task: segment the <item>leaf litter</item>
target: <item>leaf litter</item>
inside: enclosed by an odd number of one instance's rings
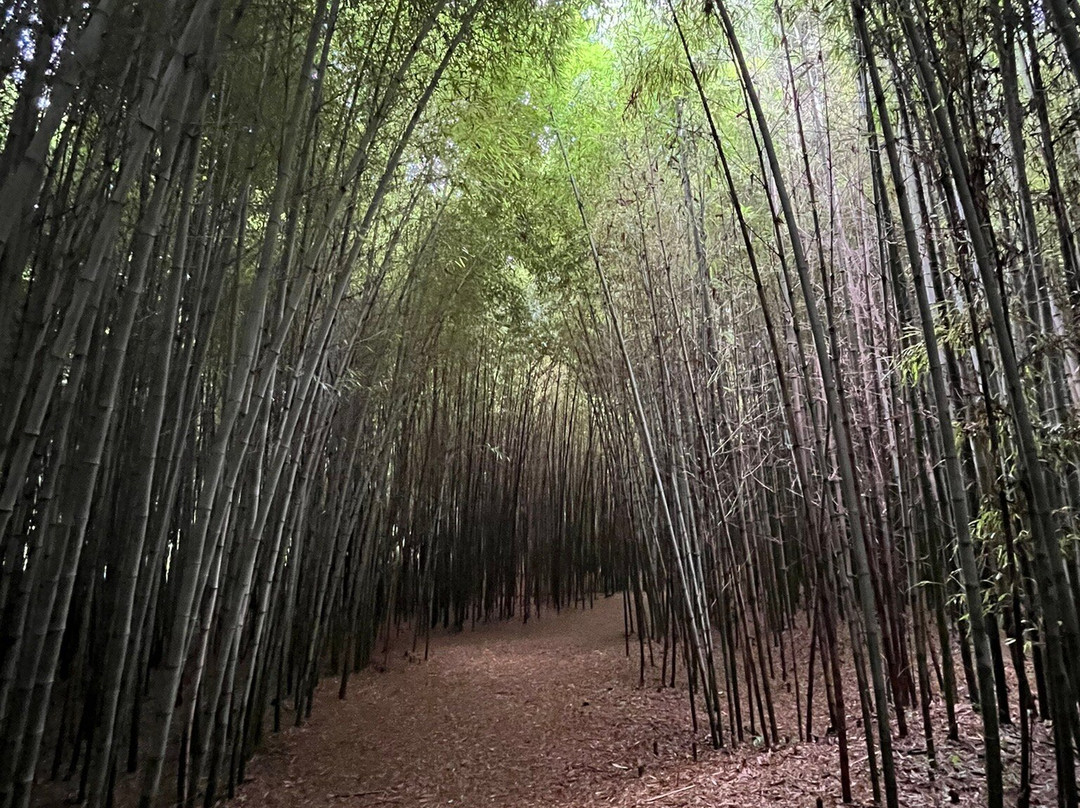
[[[732,808],[755,805],[800,808],[841,805],[837,744],[831,732],[817,742],[798,742],[793,685],[780,677],[778,658],[773,687],[781,745],[763,749],[760,728],[745,727],[746,743],[713,751],[704,731],[693,734],[684,679],[676,689],[659,685],[660,646],[654,646],[656,668],[646,667],[646,685],[638,686],[638,651],[635,638],[626,657],[621,597],[598,599],[594,609],[546,612],[538,619],[490,624],[433,638],[430,660],[418,663],[408,650],[412,635],[402,631],[381,663],[353,677],[345,700],[338,700],[336,680],[322,683],[310,722],[272,737],[248,767],[248,778],[228,805],[272,808],[414,806],[597,808],[601,806],[656,806],[660,808]],[[957,707],[960,741],[947,740],[944,704],[936,698],[932,712],[938,769],[929,768],[919,710],[908,711],[908,736],[894,739],[901,804],[912,807],[985,804],[979,718],[963,697]],[[855,677],[847,665],[850,681],[844,681],[855,806],[873,806]],[[1056,805],[1050,728],[1035,722],[1031,806]],[[1014,801],[1019,775],[1019,728],[1015,724],[1002,726],[1007,801]],[[819,671],[816,684],[815,731],[825,732],[828,721]],[[808,648],[800,648],[798,677],[804,697]]]

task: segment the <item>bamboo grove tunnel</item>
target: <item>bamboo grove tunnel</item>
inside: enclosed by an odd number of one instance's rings
[[[1080,149],[1080,8],[1075,0],[947,0],[749,3],[719,0],[0,0],[0,807],[254,804],[695,805],[1077,805],[1080,660]]]

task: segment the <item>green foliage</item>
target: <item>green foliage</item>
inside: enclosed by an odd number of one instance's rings
[[[904,346],[896,360],[900,374],[905,383],[911,386],[917,386],[929,369],[929,361],[925,344],[921,339],[921,331],[915,327],[908,326],[904,332]]]
[[[589,187],[603,187],[612,168],[612,135],[618,131],[618,110],[613,102],[616,73],[612,51],[592,36],[593,26],[578,7],[563,3],[542,3],[530,15],[516,18],[501,6],[502,42],[492,39],[489,25],[482,40],[472,42],[471,58],[483,64],[464,62],[439,94],[423,134],[406,163],[406,182],[427,184],[427,194],[441,199],[442,210],[427,262],[442,272],[430,272],[424,295],[433,317],[445,318],[445,340],[458,341],[464,350],[473,350],[484,342],[530,354],[560,353],[566,325],[562,317],[582,295],[591,294],[592,283],[579,217],[557,140],[560,136],[572,152],[575,168]]]

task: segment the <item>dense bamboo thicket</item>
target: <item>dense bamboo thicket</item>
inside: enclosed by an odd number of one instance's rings
[[[590,414],[565,371],[545,358],[529,359],[505,324],[483,310],[500,296],[489,266],[458,243],[468,200],[454,199],[437,163],[416,144],[445,136],[446,84],[483,86],[482,64],[505,50],[540,59],[559,26],[503,4],[437,2],[383,7],[343,3],[200,3],[6,4],[2,239],[3,535],[0,797],[4,806],[29,804],[35,775],[78,777],[79,798],[97,806],[110,803],[117,778],[138,772],[140,805],[206,802],[233,788],[268,721],[304,720],[318,678],[336,668],[343,694],[349,673],[370,659],[381,622],[414,617],[418,631],[567,604],[614,586],[613,498],[606,492]]]
[[[951,649],[958,643],[967,694],[981,710],[987,802],[1028,804],[1031,786],[1031,720],[1048,720],[1053,727],[1059,804],[1076,806],[1077,646],[1076,442],[1077,378],[1075,315],[1074,137],[1076,8],[1066,3],[1014,8],[1008,4],[865,4],[848,7],[747,9],[712,1],[701,15],[673,4],[638,16],[639,26],[659,25],[654,53],[636,53],[628,35],[629,113],[647,118],[624,146],[612,191],[619,203],[581,214],[586,229],[621,234],[607,252],[592,250],[607,315],[591,351],[624,368],[625,380],[595,373],[590,388],[598,401],[618,401],[634,417],[613,428],[636,447],[633,476],[653,497],[629,497],[636,524],[651,523],[657,558],[681,624],[714,743],[741,742],[746,723],[765,745],[779,740],[770,691],[774,657],[798,611],[807,610],[838,749],[842,797],[850,799],[849,755],[869,755],[875,798],[899,805],[891,739],[908,733],[909,713],[918,713],[930,770],[936,766],[931,702],[945,699],[950,737],[956,738],[958,686]],[[1003,774],[1000,727],[1020,723],[1020,763]],[[867,749],[852,751],[846,733],[860,709]],[[862,703],[847,705],[840,681],[852,665]],[[837,658],[837,638],[850,631],[851,660]],[[796,730],[811,736],[810,705]],[[636,588],[655,589],[656,583],[633,576]],[[812,656],[805,701],[814,696]],[[685,79],[670,74],[680,60]]]
[[[927,778],[938,764],[935,732],[958,737],[957,702],[969,698],[980,714],[987,804],[1029,804],[1034,721],[1052,728],[1059,805],[1077,806],[1076,751],[1080,738],[1080,442],[1080,254],[1078,243],[1080,10],[1074,0],[883,3],[577,2],[570,0],[4,0],[0,5],[0,730],[0,808],[30,805],[47,782],[67,781],[81,803],[208,804],[233,791],[265,733],[309,716],[317,682],[332,674],[345,698],[350,675],[389,648],[379,638],[405,634],[424,657],[432,631],[535,616],[621,590],[645,681],[647,647],[662,644],[660,680],[674,682],[680,653],[694,715],[716,746],[816,739],[814,702],[825,700],[838,754],[840,800],[851,801],[851,759],[866,758],[876,800],[900,806],[891,742],[913,731],[925,736]],[[794,685],[796,716],[778,715],[772,695],[778,676]],[[1002,725],[1015,725],[1020,751],[1002,758]]]

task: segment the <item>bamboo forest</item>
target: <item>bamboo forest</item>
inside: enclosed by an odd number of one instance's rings
[[[597,806],[1077,806],[1080,739],[1080,1],[1044,0],[0,0],[0,807],[423,806],[593,808]]]

